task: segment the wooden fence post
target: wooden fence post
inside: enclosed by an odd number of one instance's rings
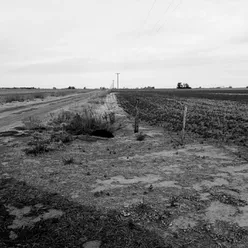
[[[138,133],[139,131],[139,105],[138,107],[139,103],[139,99],[137,97],[136,102],[135,111],[136,109],[135,116],[135,120],[134,129],[134,133]]]
[[[185,134],[185,128],[186,124],[187,110],[187,106],[184,107],[183,121],[182,136],[182,141],[184,144]]]

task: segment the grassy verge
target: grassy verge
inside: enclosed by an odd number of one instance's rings
[[[26,92],[15,90],[17,91],[11,90],[13,91],[1,92],[0,90],[0,103],[4,104],[6,103],[17,102],[32,101],[36,99],[40,99],[42,100],[50,96],[55,97],[59,97],[74,94],[85,92],[90,92],[87,90],[40,90],[32,91],[28,92],[27,90]]]
[[[79,135],[98,136],[109,138],[114,137],[113,134],[115,130],[115,113],[109,110],[105,110],[104,112],[98,111],[96,110],[104,103],[104,99],[100,98],[101,103],[85,105],[76,111],[72,110],[62,111],[56,114],[52,114],[50,120],[46,123],[44,123],[36,117],[30,117],[24,120],[23,121],[24,125],[24,129],[29,131],[31,136],[28,142],[28,146],[25,150],[26,154],[31,154],[36,155],[54,150],[62,146],[66,143],[69,143]],[[94,101],[99,102],[97,99]]]

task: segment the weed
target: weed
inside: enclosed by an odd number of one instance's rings
[[[116,120],[115,117],[115,113],[113,112],[111,112],[107,115],[109,116],[109,120],[110,124],[114,124]]]
[[[169,200],[170,207],[177,207],[179,205],[178,200],[179,202],[179,197],[177,196],[171,196]]]
[[[10,94],[12,95],[7,95],[4,100],[5,103],[9,103],[19,101],[17,102],[21,102],[25,101],[25,97],[19,94],[12,94],[14,95]]]
[[[64,123],[67,124],[71,122],[75,115],[73,112],[69,111],[63,111],[65,110],[61,111],[56,117],[54,114],[50,116],[52,117],[51,122],[52,123],[56,125],[59,125]]]
[[[33,94],[33,98],[38,99],[42,99],[42,100],[46,97],[45,93],[39,92]]]
[[[65,127],[67,132],[77,135],[83,134],[85,131],[85,124],[87,123],[84,123],[82,117],[78,114],[77,113],[66,127]]]
[[[51,135],[51,141],[56,142],[68,143],[72,141],[73,139],[71,135],[66,132],[60,131],[58,132],[53,132]]]
[[[87,107],[80,113],[76,113],[73,117],[69,122],[69,123],[65,125],[65,130],[69,133],[76,135],[85,134],[89,134],[91,135],[94,131],[101,130],[105,130],[111,132],[112,132],[112,124],[113,120],[110,121],[110,119],[103,117],[107,115],[104,114],[101,118],[101,116],[96,114],[91,107]],[[73,115],[72,113],[71,116]]]
[[[51,151],[53,148],[51,144],[51,139],[49,136],[42,134],[38,133],[34,133],[31,139],[28,143],[28,147],[24,150],[26,154],[31,154],[36,156],[36,155]]]
[[[38,117],[34,116],[30,116],[27,118],[23,119],[24,126],[26,130],[38,130],[45,129],[45,127],[41,120]]]

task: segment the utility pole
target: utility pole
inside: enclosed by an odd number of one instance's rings
[[[114,81],[113,79],[112,87],[114,90]]]
[[[119,89],[119,74],[121,73],[116,73],[117,75],[117,89]]]

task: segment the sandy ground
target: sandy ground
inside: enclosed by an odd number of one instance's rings
[[[248,230],[248,162],[237,155],[239,148],[234,146],[217,146],[206,142],[192,141],[183,147],[173,148],[173,141],[162,129],[141,124],[141,130],[146,136],[145,141],[137,141],[136,136],[133,132],[133,121],[117,104],[115,94],[109,94],[102,109],[115,111],[117,123],[123,127],[114,133],[115,137],[107,140],[98,140],[94,142],[87,142],[77,139],[60,151],[53,152],[35,157],[26,156],[22,150],[25,146],[25,138],[14,138],[10,137],[0,138],[0,145],[5,151],[0,154],[1,177],[13,177],[19,180],[23,180],[32,186],[38,187],[49,192],[57,192],[63,196],[85,205],[94,205],[101,210],[113,208],[123,211],[123,215],[128,216],[134,215],[130,209],[132,205],[142,203],[151,206],[158,211],[169,211],[167,218],[158,223],[151,221],[145,226],[155,230],[166,239],[175,233],[185,231],[187,236],[198,231],[204,223],[224,237],[229,236],[222,231],[235,226],[238,233],[240,228]],[[231,244],[226,241],[225,246],[213,246],[217,247],[247,247],[248,235],[239,243]],[[73,157],[75,162],[69,165],[63,165],[63,157]]]

